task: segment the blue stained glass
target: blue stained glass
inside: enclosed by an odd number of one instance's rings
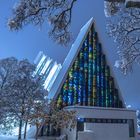
[[[97,34],[94,29],[91,29],[87,37],[84,42],[80,51],[73,65],[68,74],[67,82],[66,83],[68,84],[64,84],[63,89],[62,100],[70,105],[78,104],[83,105],[90,105],[106,107],[116,107],[121,106],[122,108],[122,104],[120,100],[118,95],[118,91],[114,89],[115,87],[113,80],[113,79],[110,75],[110,70],[108,65],[106,65],[106,61],[105,56],[102,52],[102,48],[101,45],[98,40]],[[93,25],[92,28],[94,28]]]

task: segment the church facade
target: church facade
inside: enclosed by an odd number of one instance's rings
[[[125,104],[118,86],[113,76],[113,73],[108,65],[106,57],[104,53],[96,31],[93,18],[91,18],[83,27],[80,31],[78,36],[76,40],[72,46],[54,82],[48,93],[48,98],[57,100],[57,105],[68,110],[72,110],[76,111],[77,120],[77,124],[74,130],[65,129],[61,130],[61,135],[66,135],[65,139],[72,140],[119,140],[137,140],[136,111],[126,109]]]

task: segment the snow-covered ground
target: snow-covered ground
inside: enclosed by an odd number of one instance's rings
[[[34,126],[30,127],[27,129],[27,139],[25,140],[36,140],[34,139],[36,132],[36,127]],[[0,140],[17,140],[18,139],[17,135],[18,133],[18,129],[15,129],[13,134],[16,136],[8,136],[0,135]],[[40,140],[44,140],[44,138],[40,138],[42,139],[38,139]]]
[[[140,140],[140,134],[138,137],[138,140]]]
[[[0,140],[17,140],[17,137],[11,136],[0,136]],[[39,138],[37,139],[39,140],[46,140],[46,137],[41,137]],[[36,140],[33,138],[28,138],[25,140]],[[140,136],[139,135],[138,140],[140,140]]]
[[[19,138],[12,136],[0,136],[0,140],[17,140]],[[46,137],[40,137],[42,138],[38,138],[38,140],[46,140]],[[28,138],[25,140],[36,140],[33,138]]]
[[[0,136],[0,140],[17,140],[17,138],[12,136]]]

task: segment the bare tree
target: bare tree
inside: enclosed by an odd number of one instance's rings
[[[9,97],[10,93],[8,90],[9,88],[11,91],[12,86],[11,88],[11,83],[12,83],[14,78],[16,74],[18,60],[12,57],[10,58],[8,58],[0,60],[0,125],[1,133],[6,134],[10,134],[13,128],[13,125],[17,124],[17,123],[13,121],[13,113],[9,112],[9,107],[8,109],[9,104],[9,100],[10,101],[8,97]],[[8,117],[11,116],[10,118]]]
[[[39,131],[44,124],[47,125],[52,124],[57,128],[61,128],[65,126],[72,126],[73,123],[74,125],[75,116],[74,112],[61,109],[56,106],[55,102],[51,102],[47,100],[47,91],[45,91],[42,85],[41,81],[42,77],[33,77],[33,72],[35,69],[34,65],[30,64],[28,60],[23,60],[19,61],[15,58],[7,58],[0,61],[0,97],[1,95],[0,102],[0,129],[2,129],[6,126],[6,130],[8,131],[14,127],[12,127],[13,123],[17,125],[18,125],[19,131],[18,138],[19,140],[21,139],[22,129],[24,125],[24,139],[26,139],[27,124],[30,123],[36,125],[37,128],[36,137],[37,138]]]
[[[51,25],[50,28],[49,34],[52,39],[53,39],[58,43],[65,45],[69,42],[71,37],[69,29],[69,26],[71,22],[72,12],[74,5],[77,0],[20,0],[20,1],[15,7],[13,10],[13,15],[9,20],[8,24],[11,30],[18,30],[22,28],[26,25],[28,24],[41,25],[47,21]],[[116,42],[118,43],[119,53],[120,60],[116,61],[116,66],[119,66],[124,73],[132,69],[132,65],[136,62],[136,63],[139,62],[139,55],[140,57],[139,48],[139,31],[140,31],[138,26],[140,23],[140,19],[139,15],[140,13],[140,9],[136,8],[126,8],[125,4],[126,0],[105,0],[105,12],[108,17],[107,24],[107,30],[109,35],[113,37]],[[128,0],[126,1],[129,2]]]
[[[135,7],[140,8],[140,0],[104,0],[111,3],[112,5],[114,2],[117,3],[115,2],[120,3],[124,3],[127,9],[129,7],[130,8],[131,7]]]
[[[70,41],[70,37],[69,26],[71,22],[72,11],[74,4],[77,0],[20,0],[20,1],[17,5],[13,10],[13,15],[10,19],[8,23],[9,27],[13,30],[17,30],[21,29],[24,25],[31,24],[29,23],[36,25],[41,25],[45,22],[47,21],[51,25],[49,33],[50,37],[55,41],[58,43],[67,45],[66,44]]]
[[[76,112],[74,111],[68,111],[62,108],[59,108],[56,101],[52,100],[51,102],[46,102],[46,104],[42,104],[41,102],[36,102],[38,103],[33,104],[34,108],[31,113],[29,119],[29,123],[36,126],[36,139],[37,139],[40,132],[44,125],[45,126],[50,126],[50,125],[56,130],[61,129],[66,127],[70,129],[73,129],[75,127],[76,123]]]
[[[120,6],[123,2],[118,1],[116,0],[117,1],[109,0],[105,0],[104,3],[104,10],[106,17],[109,17],[114,15],[120,10]]]
[[[21,129],[23,125],[24,120],[25,121],[29,114],[31,109],[33,109],[32,107],[32,103],[39,100],[43,102],[45,99],[44,100],[45,94],[45,92],[40,82],[41,78],[33,77],[32,78],[32,74],[33,72],[35,67],[26,60],[19,61],[15,58],[11,57],[13,58],[8,58],[0,60],[0,97],[1,95],[0,102],[0,114],[1,112],[0,119],[0,128],[3,129],[3,128],[8,131],[8,130],[14,128],[12,127],[13,123],[11,122],[14,122],[14,124],[18,124],[18,119],[19,121],[19,139],[21,139]]]
[[[22,28],[23,28],[23,26],[31,23],[35,25],[41,25],[46,21],[50,23],[51,27],[49,33],[50,37],[54,39],[57,43],[64,44],[66,45],[70,40],[71,36],[70,38],[69,26],[71,22],[72,11],[74,4],[77,0],[24,0],[20,0],[20,1],[17,5],[13,10],[13,15],[12,17],[9,21],[9,27],[13,30],[18,30]],[[136,8],[126,8],[125,4],[126,0],[105,0],[105,12],[108,17],[107,27],[108,33],[111,37],[112,35],[114,39],[118,44],[120,61],[116,61],[116,66],[118,66],[122,69],[125,74],[128,70],[132,69],[132,65],[136,62],[139,62],[139,31],[140,31],[138,26],[140,23],[140,16],[139,18],[140,9]],[[129,1],[127,0],[127,4]]]
[[[119,60],[116,61],[115,66],[120,68],[125,74],[129,71],[131,71],[134,64],[138,63],[139,65],[140,61],[140,20],[140,9],[138,8],[126,8],[124,4],[118,3],[114,3],[112,4],[116,6],[109,6],[113,3],[107,2],[106,1],[105,7],[105,11],[107,18],[108,16],[107,23],[107,31],[109,35],[109,36],[113,37],[115,42],[117,42],[118,46],[118,48]],[[114,12],[109,12],[112,11]],[[112,9],[114,10],[111,10]]]
[[[42,86],[41,83],[41,78],[31,76],[34,70],[34,65],[30,64],[27,60],[23,60],[18,62],[18,67],[15,78],[11,84],[12,89],[9,89],[11,94],[10,95],[11,99],[9,103],[9,108],[11,113],[12,112],[19,121],[19,135],[18,139],[21,139],[21,135],[22,129],[23,124],[25,123],[25,135],[24,135],[26,138],[26,131],[28,120],[29,119],[27,119],[30,114],[31,110],[33,110],[34,109],[32,105],[34,102],[38,102],[39,101],[44,103],[45,101],[45,91]]]

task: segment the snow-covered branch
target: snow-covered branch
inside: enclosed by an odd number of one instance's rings
[[[13,17],[10,18],[8,24],[11,30],[18,30],[22,28],[23,28],[23,26],[28,24],[41,25],[46,21],[50,23],[50,29],[49,33],[50,37],[56,41],[58,43],[62,44],[66,44],[69,42],[70,38],[70,33],[68,29],[69,26],[71,22],[72,10],[74,5],[77,0],[20,0],[19,4],[13,9]]]
[[[109,35],[110,36],[114,38],[114,40],[118,45],[118,50],[119,60],[117,60],[115,66],[117,66],[119,68],[126,74],[127,72],[132,70],[133,64],[139,64],[140,62],[140,26],[139,28],[140,22],[140,9],[138,8],[127,8],[123,5],[125,4],[119,4],[120,7],[118,11],[114,14],[110,14],[110,18],[108,15],[107,24],[107,31]],[[109,8],[108,6],[107,9]]]

